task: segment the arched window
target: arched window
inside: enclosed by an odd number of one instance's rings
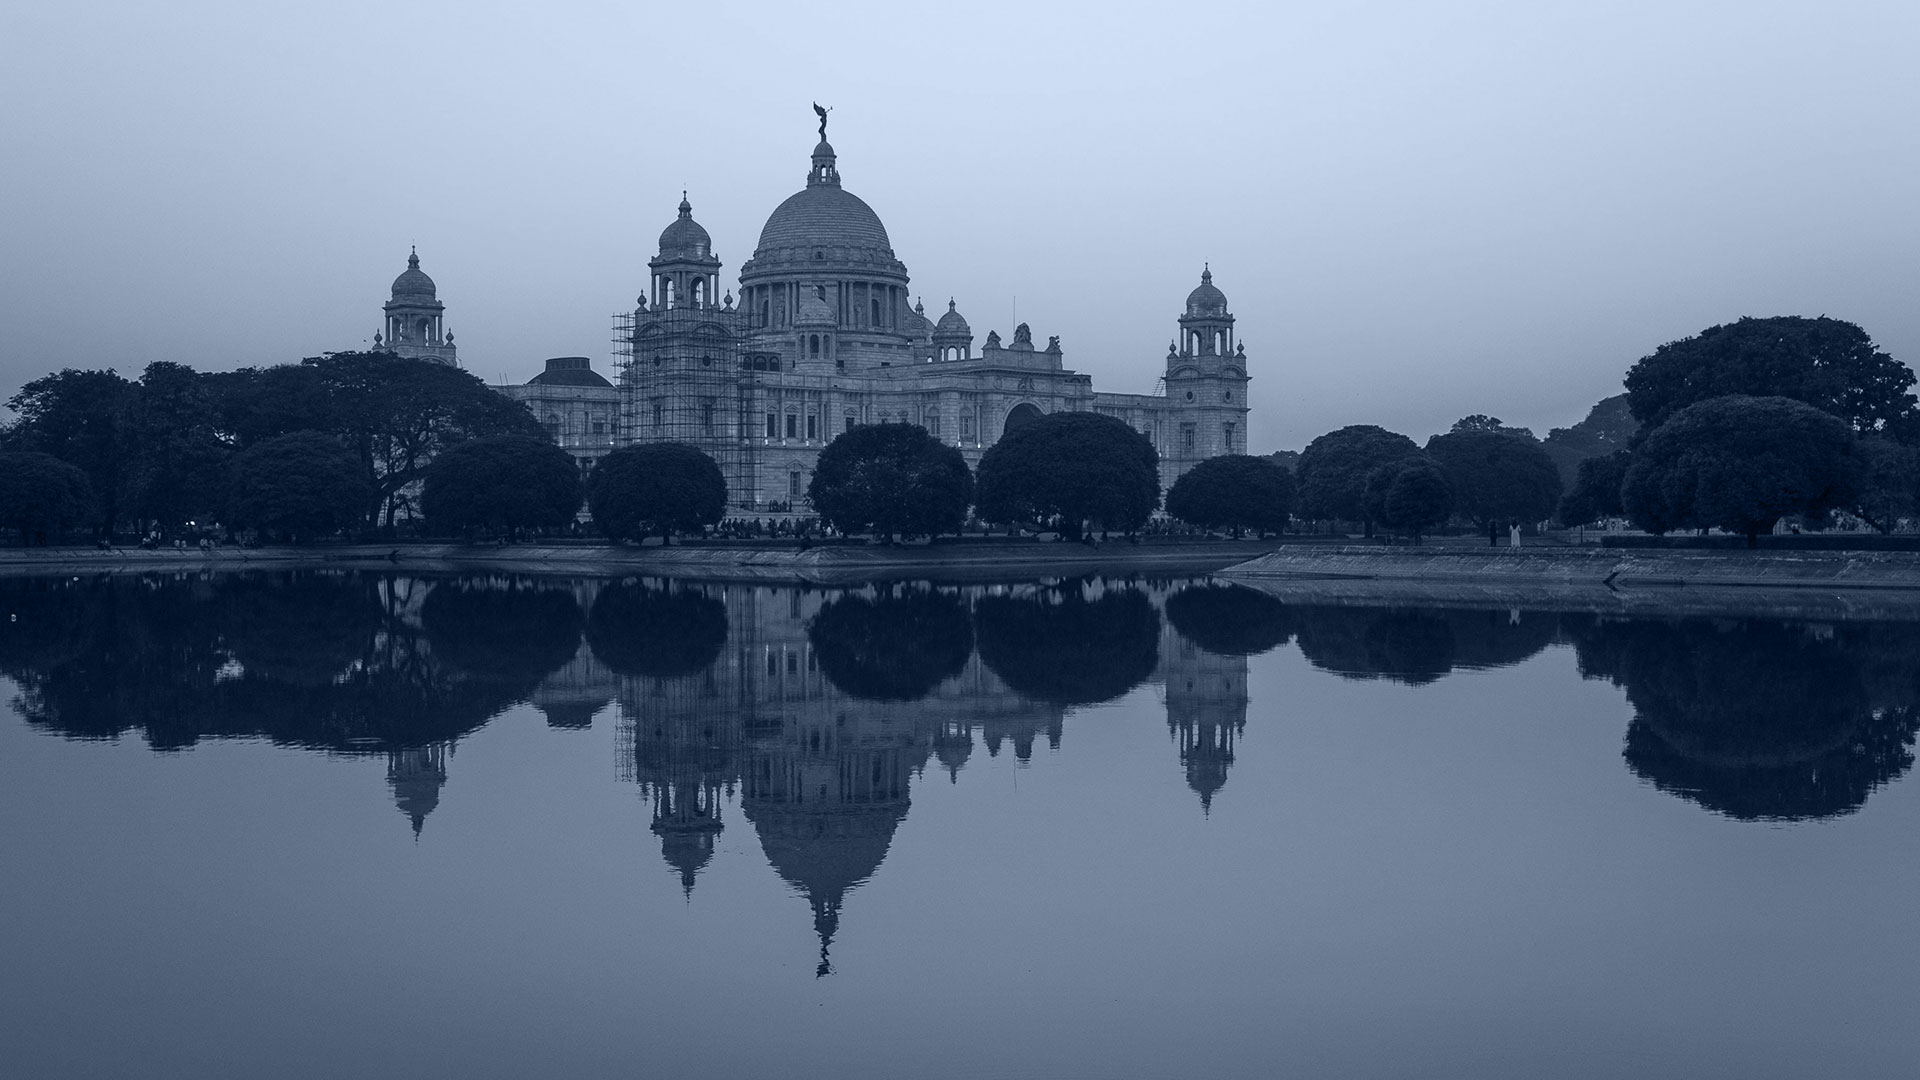
[[[820,355],[820,338],[818,334],[810,335],[809,342],[809,354],[816,357]]]
[[[705,280],[702,278],[694,280],[692,292],[692,306],[696,308],[704,308],[706,297]]]
[[[882,313],[881,303],[878,298],[873,298],[871,302],[872,325],[877,327],[881,326],[882,320]]]

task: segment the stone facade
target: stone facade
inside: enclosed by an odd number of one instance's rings
[[[544,370],[525,384],[495,387],[499,392],[524,404],[554,439],[556,443],[574,457],[584,472],[617,445],[621,407],[620,391],[603,376],[593,370],[588,357],[559,357],[546,360]]]
[[[1207,271],[1189,296],[1166,358],[1162,392],[1151,394],[1096,393],[1090,376],[1069,369],[1057,336],[1038,348],[1024,322],[1008,343],[992,332],[976,353],[971,329],[953,301],[935,323],[909,294],[909,277],[876,213],[841,185],[835,151],[823,138],[813,150],[805,187],[777,207],[764,226],[755,253],[740,268],[738,300],[720,287],[721,263],[684,197],[677,217],[662,233],[647,288],[632,313],[616,316],[620,443],[675,440],[697,446],[720,462],[733,504],[741,510],[800,509],[818,454],[834,436],[858,423],[912,422],[960,449],[971,467],[1004,432],[1042,413],[1094,410],[1117,417],[1151,438],[1161,457],[1163,487],[1207,456],[1246,452],[1248,368],[1225,298]]]

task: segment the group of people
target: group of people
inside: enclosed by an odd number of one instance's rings
[[[709,536],[722,539],[790,538],[807,539],[823,537],[830,534],[817,517],[795,519],[775,518],[733,518],[725,519],[711,529]]]

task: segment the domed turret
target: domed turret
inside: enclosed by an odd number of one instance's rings
[[[683,198],[678,207],[678,216],[661,234],[659,240],[659,252],[662,257],[684,256],[698,259],[707,257],[711,248],[711,241],[708,232],[692,218],[690,204],[683,190]]]
[[[410,249],[407,269],[393,280],[390,297],[396,302],[433,302],[436,298],[436,286],[432,279],[419,268],[420,264],[416,249]]]
[[[940,317],[932,332],[932,341],[939,359],[949,361],[971,358],[971,346],[972,336],[969,324],[958,312],[955,302],[950,298],[948,311]]]
[[[1219,289],[1213,286],[1210,267],[1203,269],[1201,284],[1188,295],[1186,302],[1186,311],[1189,316],[1225,316],[1228,312],[1227,298]]]

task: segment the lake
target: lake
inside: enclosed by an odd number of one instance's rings
[[[1920,623],[1611,617],[1572,612],[1298,604],[1206,580],[1074,579],[987,586],[896,584],[849,590],[688,582],[309,573],[0,579],[0,822],[0,1072],[19,1077],[1273,1077],[1907,1077],[1920,1061],[1920,787],[1909,777],[1920,714]]]

